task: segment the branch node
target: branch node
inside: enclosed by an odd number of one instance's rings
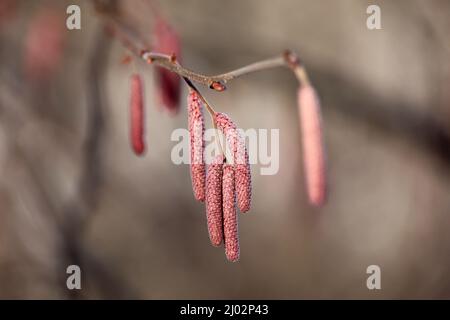
[[[155,60],[151,57],[151,53],[147,50],[141,50],[140,53],[140,57],[149,64],[150,64]]]
[[[301,65],[301,63],[299,57],[294,53],[290,50],[288,49],[283,52],[283,56],[288,66],[292,69],[294,69]]]

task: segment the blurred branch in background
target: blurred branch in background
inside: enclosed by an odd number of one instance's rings
[[[83,235],[97,208],[100,195],[99,191],[102,186],[102,176],[101,147],[105,131],[105,109],[101,93],[101,83],[104,83],[104,77],[108,63],[108,58],[111,46],[109,38],[105,37],[103,29],[99,27],[93,40],[93,45],[86,72],[88,76],[86,82],[87,100],[87,122],[85,138],[83,146],[83,157],[81,165],[81,174],[77,197],[68,204],[64,214],[65,218],[62,233],[65,239],[62,254],[67,257],[62,262],[61,269],[72,264],[77,265],[88,275],[92,282],[97,283],[103,295],[112,298],[123,298],[133,296],[131,291],[118,275],[114,275],[109,268],[83,245]],[[62,285],[65,286],[66,275],[62,276]],[[79,290],[75,290],[71,293],[80,294]]]
[[[2,95],[0,101],[2,120],[2,124],[11,141],[6,147],[11,158],[17,158],[13,168],[20,168],[26,171],[19,173],[27,180],[26,184],[18,187],[25,189],[18,194],[13,189],[9,191],[12,197],[27,198],[24,194],[28,192],[38,198],[43,207],[42,217],[36,212],[29,212],[34,222],[39,216],[42,220],[38,225],[30,226],[34,228],[50,225],[46,232],[51,232],[53,237],[54,245],[39,249],[32,238],[36,233],[21,233],[22,240],[32,258],[39,262],[42,250],[46,250],[45,256],[54,256],[46,262],[55,261],[56,265],[52,267],[53,271],[60,270],[46,275],[47,279],[59,282],[60,287],[59,292],[65,292],[74,297],[83,296],[83,291],[66,291],[66,282],[67,274],[61,271],[73,264],[77,265],[92,279],[91,283],[96,283],[103,295],[113,298],[129,297],[133,295],[130,289],[103,263],[83,245],[83,235],[96,210],[102,181],[101,145],[105,129],[105,112],[101,95],[101,86],[108,63],[108,58],[111,46],[109,38],[105,36],[103,28],[99,27],[93,39],[93,46],[86,70],[87,78],[85,82],[87,97],[86,129],[85,138],[82,149],[82,157],[79,182],[75,196],[62,206],[62,213],[48,194],[52,193],[47,184],[41,182],[41,176],[37,173],[37,169],[29,151],[22,150],[25,146],[20,144],[17,140],[17,134],[26,122],[32,123],[37,114],[35,109],[28,107],[28,101],[40,101],[41,91],[33,90],[30,97],[23,96],[23,87],[17,83],[23,81],[7,67],[2,70]],[[46,85],[39,84],[41,89],[46,90]],[[45,103],[51,103],[50,99]]]

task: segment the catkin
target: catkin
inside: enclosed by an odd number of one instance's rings
[[[190,162],[192,186],[195,198],[199,201],[205,201],[205,173],[204,150],[204,133],[205,129],[202,105],[201,100],[196,91],[191,90],[188,96],[188,122],[190,138]]]
[[[246,212],[250,210],[251,204],[251,196],[252,192],[251,185],[251,172],[248,153],[246,148],[244,139],[239,133],[235,124],[225,113],[216,113],[216,123],[219,129],[225,134],[227,142],[232,151],[234,164],[235,164],[235,172],[237,201],[240,212]]]
[[[222,185],[223,163],[223,156],[219,154],[208,166],[206,180],[206,194],[205,201],[208,229],[209,235],[212,245],[217,246],[221,244],[223,239],[222,210]]]
[[[320,206],[324,204],[326,196],[326,184],[325,153],[324,155],[320,107],[320,102],[315,90],[312,86],[307,85],[299,87],[298,94],[298,105],[300,118],[303,146],[303,153],[307,190],[310,203],[316,206]]]
[[[24,56],[24,70],[28,80],[46,80],[53,75],[58,69],[64,57],[64,49],[66,42],[66,37],[67,33],[63,26],[64,17],[58,9],[50,8],[42,8],[37,14],[32,17],[25,39]]]
[[[180,77],[175,73],[161,67],[156,67],[156,75],[158,87],[157,86],[159,101],[159,105],[163,105],[170,114],[176,114],[179,110],[181,90],[181,86]],[[170,55],[173,54],[179,62],[181,59],[181,47],[179,37],[173,28],[165,20],[160,17],[156,19],[154,30],[154,35],[155,41],[153,51]]]
[[[130,113],[131,125],[130,130],[130,134],[132,147],[136,155],[142,155],[145,149],[144,134],[144,101],[143,88],[141,76],[137,74],[133,74],[131,78],[131,92]]]
[[[235,178],[235,173],[234,166],[226,163],[223,168],[222,197],[223,195],[223,222],[225,245],[225,252],[228,260],[234,262],[238,260],[240,251],[239,249],[238,226],[236,207]]]

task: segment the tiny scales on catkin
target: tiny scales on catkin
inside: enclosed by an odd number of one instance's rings
[[[234,166],[226,163],[223,167],[222,191],[223,203],[223,222],[225,245],[225,252],[228,260],[234,262],[239,259],[239,249],[238,226],[236,207],[235,178],[235,173]]]
[[[206,194],[205,201],[208,230],[211,242],[214,246],[218,246],[222,243],[223,237],[223,222],[222,217],[223,213],[222,208],[222,185],[223,163],[223,156],[220,155],[215,157],[207,169],[206,184]]]
[[[227,142],[231,150],[233,157],[233,161],[235,165],[235,185],[237,196],[237,200],[238,206],[241,212],[246,212],[250,210],[251,204],[251,173],[248,154],[243,137],[239,133],[236,125],[226,114],[217,112],[215,118],[218,128],[225,134]]]
[[[199,201],[205,201],[205,172],[204,149],[205,145],[204,140],[204,133],[205,129],[202,104],[201,99],[196,91],[190,90],[187,101],[188,105],[188,126],[190,137],[190,162],[192,186],[195,198]]]

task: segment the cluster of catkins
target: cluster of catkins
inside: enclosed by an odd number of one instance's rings
[[[251,200],[251,174],[248,155],[243,138],[239,133],[235,124],[226,114],[216,112],[213,117],[216,126],[225,136],[225,144],[220,146],[220,154],[216,156],[210,164],[206,164],[204,150],[204,133],[203,102],[202,98],[195,90],[191,89],[188,96],[188,123],[190,138],[191,179],[195,198],[199,201],[205,202],[208,230],[211,243],[215,246],[219,246],[224,242],[227,260],[234,261],[239,260],[239,244],[238,231],[237,206],[242,213],[250,210]],[[225,151],[228,147],[230,151],[227,159]]]
[[[205,128],[203,110],[206,102],[195,88],[190,86],[187,100],[188,126],[190,137],[190,165],[192,185],[194,196],[197,200],[205,203],[208,232],[212,245],[217,246],[224,244],[226,257],[230,261],[238,261],[240,253],[237,210],[243,213],[250,210],[251,202],[251,173],[248,154],[244,139],[239,133],[237,126],[226,114],[210,110],[215,126],[225,137],[223,144],[216,138],[220,151],[209,164],[205,162]],[[306,187],[310,204],[320,206],[325,203],[326,193],[325,160],[319,100],[315,90],[305,76],[298,90],[298,107],[303,145],[303,160],[306,178]],[[133,150],[138,155],[142,155],[145,150],[144,131],[144,109],[143,84],[140,75],[134,74],[131,78],[131,96],[130,111],[131,127],[130,134]],[[180,93],[180,79],[178,75],[158,66],[157,77],[159,101],[171,114],[178,113]],[[164,20],[158,19],[155,26],[156,38],[155,51],[168,54],[175,54],[179,60],[180,49],[178,37]],[[298,64],[293,68],[304,68]]]
[[[237,208],[243,213],[250,210],[251,200],[251,173],[248,154],[244,139],[239,133],[238,129],[234,122],[224,113],[215,112],[213,118],[215,125],[225,136],[225,144],[219,148],[223,152],[215,157],[209,165],[205,164],[204,145],[204,126],[202,97],[195,90],[191,89],[188,98],[188,117],[191,152],[191,179],[195,198],[200,201],[205,202],[209,237],[213,246],[219,246],[224,242],[227,260],[234,261],[239,260],[239,246]],[[324,205],[326,194],[325,159],[323,147],[323,136],[320,111],[320,103],[315,89],[308,83],[300,85],[298,92],[298,104],[302,135],[304,163],[308,196],[310,203],[316,206]],[[223,153],[228,148],[231,152]]]

